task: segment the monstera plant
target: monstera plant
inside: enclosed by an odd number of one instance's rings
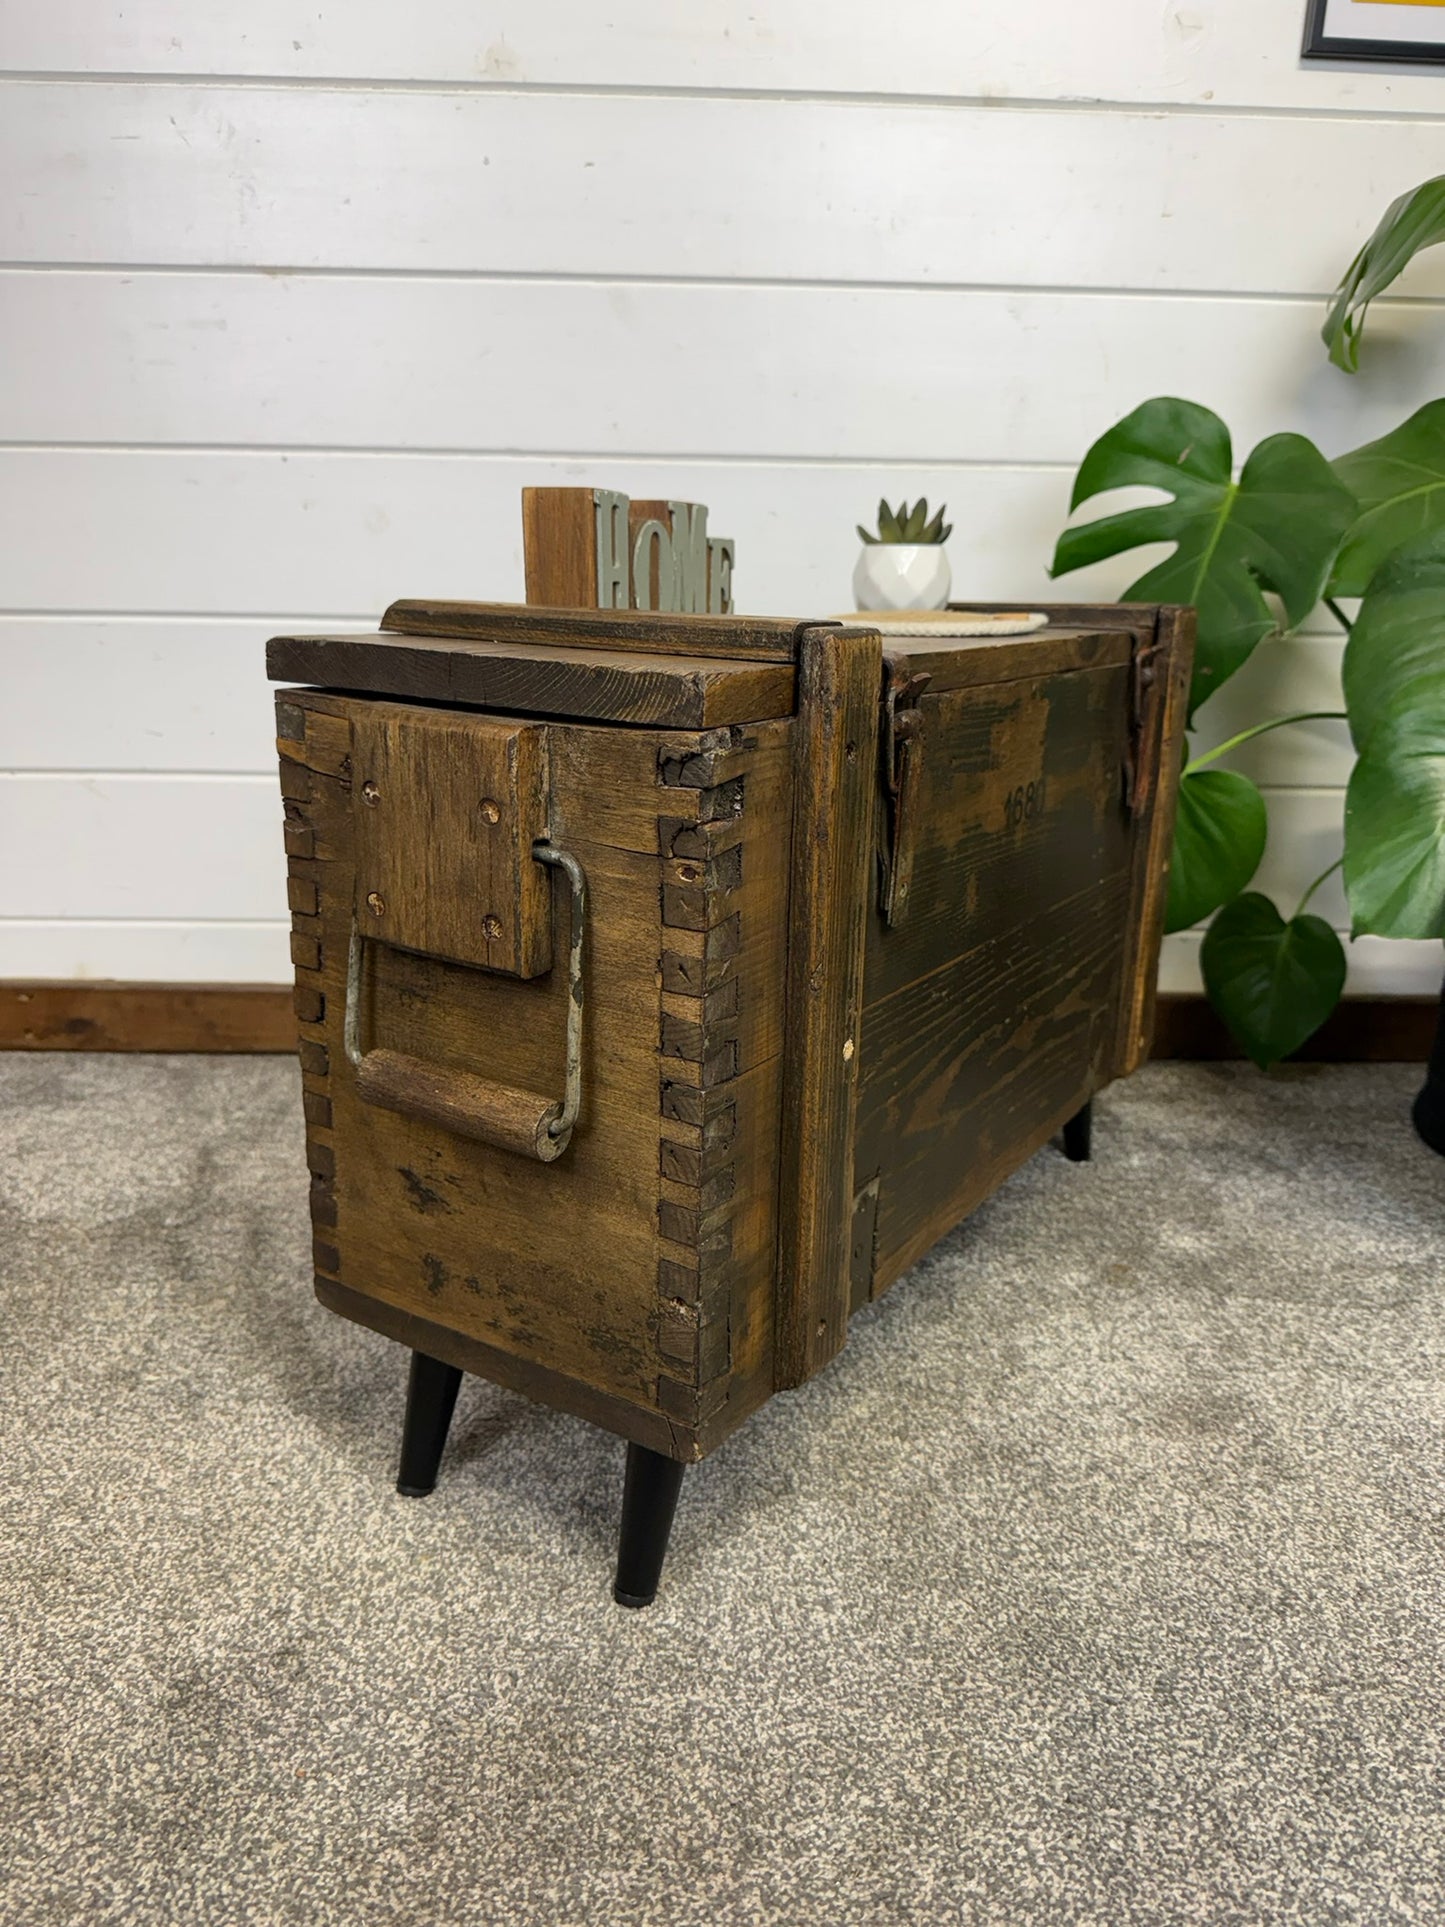
[[[1270,716],[1184,763],[1165,928],[1182,931],[1209,917],[1200,964],[1209,998],[1251,1058],[1265,1068],[1297,1050],[1332,1011],[1343,990],[1347,959],[1335,930],[1307,907],[1320,884],[1341,866],[1353,933],[1412,938],[1445,936],[1445,399],[1428,402],[1391,433],[1330,462],[1304,436],[1281,432],[1258,443],[1236,474],[1229,430],[1215,414],[1194,402],[1159,397],[1140,406],[1092,445],[1075,478],[1071,510],[1110,490],[1144,485],[1168,498],[1068,528],[1059,539],[1051,571],[1055,576],[1147,544],[1173,543],[1173,552],[1125,590],[1126,599],[1191,603],[1199,614],[1189,722],[1258,647],[1298,628],[1322,601],[1346,631],[1343,710]],[[1268,829],[1266,801],[1252,781],[1226,764],[1239,745],[1266,732],[1322,717],[1347,719],[1356,756],[1346,795],[1342,856],[1308,887],[1298,904],[1278,905],[1250,886],[1264,851]],[[1395,201],[1348,271],[1322,330],[1334,364],[1355,370],[1366,307],[1422,247],[1445,240],[1445,176]]]

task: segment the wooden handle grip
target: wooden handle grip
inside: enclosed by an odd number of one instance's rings
[[[438,1068],[397,1052],[381,1049],[364,1053],[356,1069],[356,1085],[363,1100],[381,1107],[418,1116],[453,1133],[544,1162],[554,1161],[566,1147],[567,1136],[550,1137],[548,1127],[561,1115],[561,1103],[537,1093],[503,1086],[466,1072]]]

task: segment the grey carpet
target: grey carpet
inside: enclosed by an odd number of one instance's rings
[[[1445,1168],[1409,1135],[1410,1070],[1156,1067],[1101,1102],[1092,1167],[1043,1153],[866,1317],[823,1378],[772,1405],[688,1480],[658,1606],[625,1614],[607,1596],[621,1465],[616,1441],[470,1379],[439,1491],[420,1503],[391,1490],[404,1355],[316,1307],[307,1276],[295,1069],[284,1059],[128,1059],[0,1056],[0,1261],[3,1265],[4,1540],[0,1548],[0,1917],[5,1923],[570,1924],[1136,1923],[1438,1922],[1445,1917],[1445,1780],[1442,1776],[1445,1310],[1440,1267]]]

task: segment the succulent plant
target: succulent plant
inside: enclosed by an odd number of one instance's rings
[[[901,502],[897,510],[890,509],[885,499],[880,501],[878,509],[878,534],[871,534],[859,524],[856,530],[865,544],[943,544],[951,533],[951,525],[945,524],[946,506],[941,507],[932,521],[928,520],[928,506],[926,498],[920,498],[910,511],[907,501]]]

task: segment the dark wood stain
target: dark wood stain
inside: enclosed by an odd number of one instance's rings
[[[418,1348],[543,1398],[680,1459],[703,1456],[770,1394],[816,1373],[845,1341],[848,1317],[977,1204],[1096,1090],[1137,1062],[1150,1018],[1190,630],[1175,612],[1101,607],[1018,642],[887,641],[872,629],[407,605],[387,621],[452,633],[277,642],[272,672],[333,685],[283,694],[278,723],[317,1290],[323,1301]],[[564,1156],[545,1165],[468,1137],[457,1094],[478,1080],[534,1106],[563,1088],[566,893],[549,875],[527,914],[530,837],[543,831],[582,862],[591,896],[582,1118]],[[391,898],[367,947],[359,1017],[367,1055],[358,1075],[343,1048],[350,932],[372,893]],[[885,690],[908,691],[908,811],[882,811]],[[496,792],[507,837],[480,883],[464,821],[479,783]],[[382,811],[358,794],[380,769],[412,828],[378,843]],[[476,946],[477,894],[509,902],[495,951]],[[888,841],[909,886],[880,911],[880,866]]]
[[[275,638],[268,646],[268,674],[273,678],[410,700],[484,708],[492,711],[693,729],[752,722],[791,712],[794,676],[790,664],[680,657],[596,645],[588,648],[537,642],[523,646],[485,636],[412,638],[392,635]]]
[[[299,1006],[295,991],[273,986],[159,984],[15,980],[0,984],[0,1048],[10,1050],[262,1054],[293,1054],[297,1022],[319,1023],[324,1015],[319,992],[304,990]],[[1438,996],[1348,998],[1289,1062],[1372,1062],[1425,1064],[1439,1014]],[[1160,993],[1145,1055],[1156,1060],[1243,1061],[1243,1054],[1205,998],[1195,993]]]

